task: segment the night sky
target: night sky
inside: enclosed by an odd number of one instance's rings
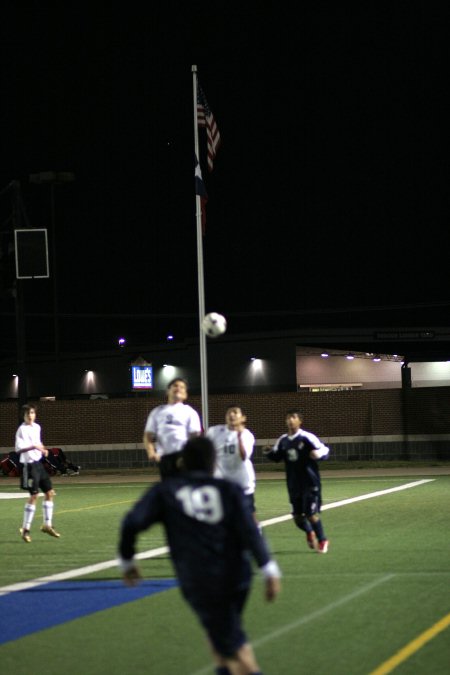
[[[58,304],[63,348],[107,348],[121,334],[136,342],[163,340],[169,330],[181,338],[197,330],[198,296],[194,182],[192,64],[197,64],[199,80],[219,127],[222,141],[212,174],[201,161],[208,195],[206,234],[203,241],[206,310],[224,313],[232,331],[303,326],[331,312],[331,325],[339,315],[354,323],[360,320],[351,308],[407,306],[420,324],[427,306],[439,307],[443,317],[448,311],[449,123],[449,7],[439,2],[297,3],[295,17],[278,3],[171,2],[94,7],[88,3],[4,2],[0,32],[2,103],[0,189],[18,179],[28,220],[32,227],[51,227],[50,187],[30,184],[28,175],[46,171],[73,171],[75,183],[55,187]],[[29,348],[44,349],[52,340],[52,281],[31,281],[25,288]],[[6,354],[14,344],[14,302],[4,293],[0,300]],[[1,230],[7,229],[11,203],[8,190],[0,198]],[[204,130],[200,130],[201,153],[206,145]]]

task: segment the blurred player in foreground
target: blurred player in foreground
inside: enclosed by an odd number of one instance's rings
[[[54,505],[53,501],[54,493],[51,480],[48,474],[40,460],[48,455],[48,451],[41,441],[41,426],[35,422],[37,409],[34,405],[25,404],[22,408],[23,417],[24,421],[17,430],[15,438],[15,451],[20,455],[20,462],[23,466],[21,481],[21,487],[29,492],[30,496],[25,506],[24,511],[23,525],[19,532],[26,543],[31,543],[30,529],[35,514],[37,497],[41,489],[45,496],[43,503],[43,516],[44,522],[40,529],[51,536],[59,538],[60,534],[53,528],[52,523]]]
[[[271,559],[267,545],[260,533],[245,502],[242,490],[231,482],[213,477],[215,451],[212,441],[205,436],[188,440],[183,451],[184,474],[164,480],[152,487],[135,505],[122,522],[119,547],[119,563],[126,584],[132,586],[141,578],[134,561],[137,535],[159,521],[164,525],[173,563],[180,583],[182,594],[198,617],[208,637],[213,653],[217,675],[256,675],[260,672],[253,650],[241,626],[241,616],[250,590],[252,570],[248,552],[252,554],[265,579],[265,596],[268,601],[274,600],[280,589],[280,573],[277,563]]]
[[[251,457],[253,453],[255,442],[255,437],[246,427],[246,417],[240,406],[232,404],[226,409],[225,420],[226,424],[215,425],[209,428],[206,435],[213,441],[216,451],[216,464],[214,476],[227,479],[238,484],[243,489],[247,503],[256,520],[254,495],[255,491],[255,473]]]
[[[182,378],[176,378],[170,382],[167,388],[167,404],[157,406],[150,412],[145,426],[143,442],[149,459],[158,462],[161,479],[180,473],[181,463],[181,450],[188,439],[201,433],[202,429],[199,415],[192,407],[185,403],[188,396],[187,382]]]
[[[289,496],[293,511],[293,516],[296,526],[305,532],[308,546],[320,553],[327,553],[329,544],[320,518],[321,502],[321,481],[318,460],[326,459],[330,450],[312,433],[301,429],[303,418],[297,410],[289,410],[286,415],[286,424],[288,431],[279,438],[273,448],[264,448],[264,454],[268,459],[277,462],[284,460],[286,469],[286,477]]]

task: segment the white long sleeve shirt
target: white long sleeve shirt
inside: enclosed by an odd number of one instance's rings
[[[212,440],[216,449],[216,466],[214,474],[215,477],[224,478],[240,485],[246,494],[253,494],[255,490],[255,473],[251,457],[253,452],[255,441],[254,435],[247,429],[244,429],[241,434],[241,443],[245,452],[245,458],[242,460],[239,450],[239,443],[238,432],[228,428],[227,425],[217,425],[209,428],[206,435]]]
[[[42,452],[34,446],[42,444],[41,439],[41,427],[38,423],[26,424],[24,421],[17,430],[15,438],[15,451],[19,454],[21,463],[24,464],[40,461],[42,454]],[[33,448],[30,450],[24,451],[25,448]]]

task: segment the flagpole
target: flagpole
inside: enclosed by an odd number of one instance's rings
[[[201,388],[202,414],[203,427],[205,431],[209,428],[208,414],[208,388],[207,365],[206,335],[202,329],[202,320],[205,315],[204,275],[203,260],[203,253],[201,213],[201,200],[200,195],[196,194],[196,221],[197,243],[197,260],[198,282],[199,314],[199,332],[200,354]],[[193,84],[194,133],[195,155],[200,163],[198,132],[197,107],[197,66],[192,64]]]

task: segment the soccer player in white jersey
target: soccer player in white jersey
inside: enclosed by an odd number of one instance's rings
[[[239,405],[232,404],[226,410],[225,419],[226,423],[210,427],[206,435],[212,440],[216,450],[216,464],[214,476],[227,479],[237,484],[243,489],[246,500],[256,521],[254,496],[255,490],[255,473],[251,457],[253,453],[255,442],[255,438],[251,431],[246,428],[246,416]]]
[[[145,426],[143,442],[149,459],[157,462],[161,478],[176,475],[182,470],[182,461],[181,452],[187,440],[202,433],[202,428],[199,415],[192,407],[185,403],[188,396],[188,388],[186,380],[182,378],[176,378],[169,383],[167,390],[167,403],[156,407],[150,412]]]
[[[35,514],[37,497],[41,489],[45,496],[43,503],[43,518],[44,522],[40,529],[51,536],[59,539],[60,535],[53,527],[52,522],[54,505],[53,500],[54,494],[51,481],[48,474],[40,460],[48,455],[48,450],[41,442],[41,427],[36,421],[36,406],[25,404],[22,408],[23,417],[24,421],[17,430],[15,438],[15,451],[19,454],[22,467],[21,487],[29,492],[30,496],[24,508],[23,524],[19,531],[23,540],[27,543],[31,543],[30,529]]]

